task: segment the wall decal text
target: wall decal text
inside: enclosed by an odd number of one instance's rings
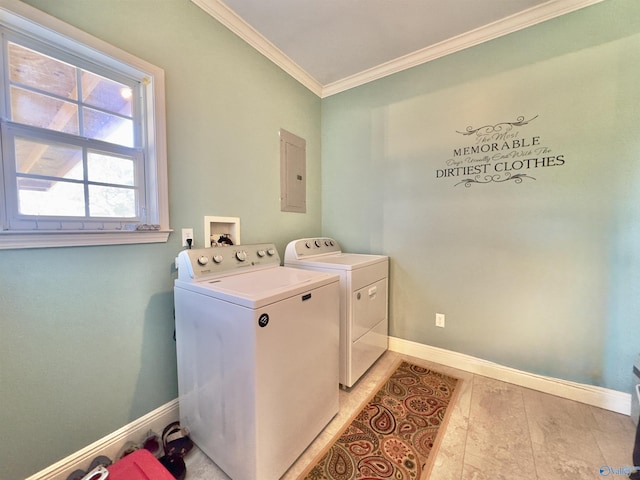
[[[541,135],[525,135],[521,129],[539,117],[537,115],[527,120],[521,115],[513,122],[504,122],[475,128],[470,126],[464,131],[455,132],[472,139],[472,144],[453,147],[453,156],[446,161],[446,167],[436,170],[436,179],[456,179],[454,186],[463,185],[468,188],[475,184],[483,184],[508,182],[521,183],[525,180],[536,180],[529,171],[541,168],[560,166],[565,164],[564,154],[555,154],[551,148],[543,144]]]

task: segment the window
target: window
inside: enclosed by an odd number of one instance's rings
[[[11,11],[0,8],[2,94],[0,100],[1,169],[0,174],[0,248],[151,242],[166,241],[169,232],[164,129],[164,91],[162,70],[85,34],[24,4],[12,2]]]

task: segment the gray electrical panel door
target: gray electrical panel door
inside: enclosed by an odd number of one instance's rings
[[[306,213],[306,141],[303,139],[283,129],[280,129],[280,147],[281,169],[281,211],[289,212]]]

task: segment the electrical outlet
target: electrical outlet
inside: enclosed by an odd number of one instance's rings
[[[440,313],[436,313],[435,320],[435,325],[438,327],[444,328],[445,326],[445,315]]]
[[[182,231],[182,246],[184,247],[188,247],[187,239],[191,239],[193,246],[193,228],[183,228]]]

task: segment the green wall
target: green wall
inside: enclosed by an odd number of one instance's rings
[[[391,335],[471,355],[527,371],[630,392],[632,361],[639,352],[639,334],[640,136],[635,132],[640,119],[640,1],[611,0],[328,98],[322,101],[187,0],[28,0],[30,4],[163,68],[166,74],[170,212],[174,233],[167,244],[0,251],[0,419],[6,439],[0,452],[0,479],[22,479],[177,397],[172,308],[173,259],[180,248],[179,229],[193,226],[196,242],[202,242],[204,215],[241,217],[243,243],[275,241],[281,253],[288,240],[322,233],[338,238],[347,250],[388,254],[391,258]],[[522,153],[522,157],[485,161],[496,182],[470,174],[442,177],[448,163],[466,159],[455,150],[473,146],[476,137],[457,132],[516,120],[521,115],[530,123],[510,127],[520,141],[537,137],[549,156],[562,155],[563,164],[510,171],[528,175],[519,183],[507,179],[497,165],[544,155],[515,148],[490,153]],[[279,149],[277,132],[281,127],[307,139],[308,214],[279,212]],[[446,329],[434,328],[435,312],[446,313]]]
[[[640,348],[640,298],[638,287],[640,264],[640,137],[636,131],[640,120],[640,1],[611,0],[325,99],[322,106],[323,188],[323,233],[340,239],[347,250],[389,254],[391,258],[390,331],[393,336],[482,358],[529,372],[631,392],[631,368]],[[470,153],[485,139],[498,144],[489,150]],[[435,328],[435,312],[446,314],[446,328]],[[512,135],[494,141],[489,133]],[[485,126],[480,135],[464,133]]]
[[[282,255],[289,239],[320,234],[320,99],[187,0],[29,0],[29,4],[164,69],[166,77],[170,217],[174,231],[167,244],[0,251],[0,422],[4,439],[0,455],[0,479],[16,480],[25,478],[177,397],[175,344],[173,340],[173,261],[180,248],[180,228],[193,227],[196,242],[202,246],[204,215],[241,217],[242,243],[275,242]],[[279,199],[279,128],[293,132],[307,140],[307,214],[281,213]]]

